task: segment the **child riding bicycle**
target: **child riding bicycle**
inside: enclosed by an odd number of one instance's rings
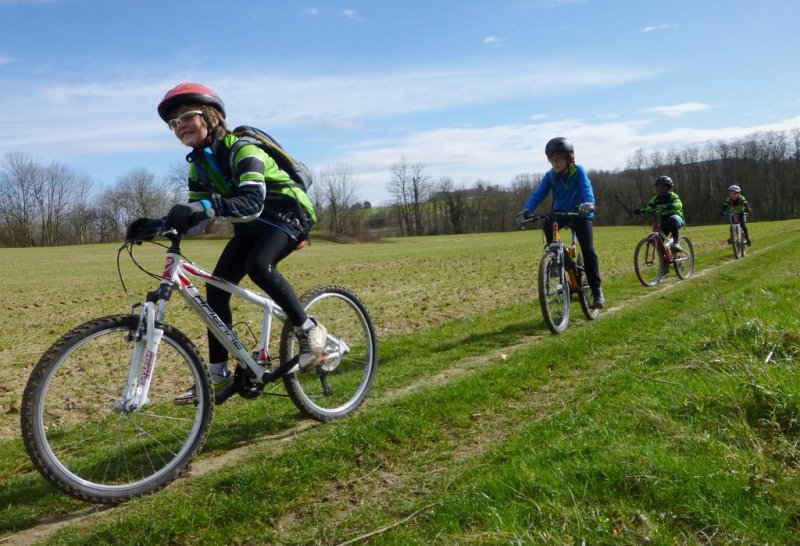
[[[546,145],[545,152],[552,167],[543,177],[538,187],[532,193],[517,218],[526,219],[533,215],[534,209],[549,195],[553,197],[552,213],[566,213],[576,211],[580,213],[581,217],[566,217],[559,223],[572,229],[576,235],[583,254],[586,277],[593,296],[592,309],[604,308],[605,300],[602,289],[598,258],[593,245],[593,224],[595,201],[591,182],[584,168],[576,164],[573,144],[563,136],[551,139]],[[542,226],[548,243],[552,242],[552,221],[545,221]]]
[[[739,222],[747,245],[750,246],[752,241],[751,240],[746,223],[746,215],[750,213],[751,209],[750,205],[746,198],[741,193],[741,187],[737,185],[731,185],[728,189],[729,195],[725,200],[719,214],[739,213]],[[728,241],[729,245],[732,241]]]
[[[181,234],[197,234],[212,217],[224,217],[234,223],[234,233],[222,253],[212,274],[237,284],[247,275],[283,309],[294,326],[299,345],[299,366],[304,371],[317,364],[326,339],[326,329],[307,315],[292,286],[277,270],[277,264],[305,241],[316,218],[311,201],[304,192],[291,190],[292,181],[262,149],[252,144],[243,145],[231,163],[230,153],[238,138],[227,129],[224,102],[212,89],[197,83],[182,83],[169,90],[158,105],[158,113],[180,142],[192,149],[186,158],[188,164],[188,203],[176,204],[163,219],[137,219],[128,228],[127,239],[142,238],[142,233],[150,233],[150,239],[161,226],[174,228]],[[215,403],[220,404],[234,393],[233,376],[228,369],[228,350],[209,332],[209,366],[215,390]],[[232,323],[230,294],[218,288],[207,285],[207,303],[229,328]],[[192,390],[175,399],[176,403],[195,398]]]
[[[661,219],[660,227],[664,233],[672,234],[672,245],[671,250],[674,252],[684,252],[679,243],[679,230],[685,223],[682,203],[678,195],[672,191],[674,183],[669,176],[662,175],[656,178],[654,183],[657,193],[651,199],[646,207],[633,211],[637,214],[649,213],[656,212]]]

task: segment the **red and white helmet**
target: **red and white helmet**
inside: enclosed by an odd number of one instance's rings
[[[223,102],[216,92],[203,84],[187,82],[177,85],[168,91],[162,99],[158,106],[158,112],[160,117],[167,123],[169,113],[174,107],[182,103],[192,103],[211,106],[215,107],[225,119],[225,108]]]

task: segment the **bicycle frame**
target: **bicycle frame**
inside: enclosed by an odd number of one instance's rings
[[[669,248],[665,243],[665,236],[663,231],[661,228],[656,216],[654,214],[652,221],[651,230],[648,236],[654,242],[654,246],[658,252],[660,252],[665,258],[666,262],[670,265],[674,263],[674,258]]]
[[[560,236],[560,225],[557,218],[557,214],[552,216],[552,241],[548,246],[547,251],[554,253],[557,257],[557,263],[562,264],[566,270],[570,285],[571,292],[579,291],[578,280],[574,270],[579,267],[577,263],[577,237],[574,231],[571,229],[571,242],[570,246],[566,248]]]
[[[571,293],[579,290],[578,278],[575,272],[576,269],[582,269],[577,262],[577,247],[578,245],[576,233],[571,228],[571,243],[566,249],[560,235],[560,231],[561,227],[558,221],[558,216],[574,216],[579,217],[582,215],[575,213],[554,213],[549,215],[538,215],[533,217],[528,221],[533,222],[540,219],[544,220],[548,219],[552,220],[552,226],[551,230],[552,236],[551,242],[545,246],[545,251],[552,253],[556,256],[557,263],[566,269],[570,285],[570,289]]]
[[[729,219],[731,226],[737,226],[740,238],[744,237],[743,236],[743,231],[741,228],[742,224],[742,220],[746,220],[747,214],[746,212],[741,212],[729,211],[728,213]]]
[[[746,245],[744,231],[742,228],[742,222],[746,217],[746,212],[731,211],[727,213],[729,217],[730,227],[730,242],[733,247],[735,258],[743,257],[746,253],[745,246]]]
[[[180,294],[191,309],[198,315],[209,330],[241,364],[245,366],[256,381],[266,383],[273,381],[297,368],[297,357],[271,371],[266,371],[254,358],[238,337],[217,315],[192,283],[189,277],[200,278],[206,283],[245,300],[263,309],[263,317],[259,344],[262,353],[269,354],[269,339],[273,318],[285,321],[288,315],[271,299],[215,276],[199,266],[183,259],[180,253],[180,237],[168,233],[164,234],[173,243],[168,249],[159,287],[148,295],[139,315],[138,342],[131,359],[131,364],[124,395],[114,408],[120,411],[132,411],[148,403],[147,395],[157,360],[157,352],[163,331],[158,324],[163,324],[167,305],[174,289]],[[334,361],[350,350],[345,343],[328,335],[328,344],[333,343],[339,350],[328,353],[327,360]]]

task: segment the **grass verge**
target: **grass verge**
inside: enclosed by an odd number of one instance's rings
[[[614,307],[591,324],[577,320],[562,337],[547,336],[531,302],[501,308],[422,333],[394,337],[383,342],[379,381],[368,404],[351,419],[305,430],[289,440],[261,441],[221,469],[68,526],[51,539],[59,543],[125,543],[236,544],[338,544],[353,541],[387,544],[576,542],[603,543],[797,543],[797,448],[800,414],[797,362],[800,355],[800,326],[796,315],[798,236],[796,232],[733,264],[720,255],[717,267],[691,280],[648,291],[612,276],[608,292],[616,294]],[[204,458],[290,427],[295,415],[290,405],[263,400],[221,407]],[[3,504],[6,532],[55,513],[84,507],[52,491],[37,475],[24,472],[24,457],[7,448],[22,476],[3,470],[9,485]]]

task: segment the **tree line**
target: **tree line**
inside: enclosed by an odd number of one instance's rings
[[[753,207],[752,220],[776,220],[800,217],[800,128],[789,131],[760,132],[732,141],[709,142],[703,147],[694,146],[648,153],[641,149],[635,152],[621,171],[594,170],[586,164],[598,206],[595,224],[609,226],[642,222],[632,212],[645,205],[654,194],[654,180],[661,175],[670,176],[675,183],[674,191],[681,197],[688,225],[720,222],[719,213],[730,185],[739,185]],[[425,174],[425,165],[411,162],[404,158],[392,166],[392,180],[386,187],[393,197],[393,205],[370,217],[369,225],[390,235],[456,234],[517,229],[514,219],[545,173],[519,174],[504,187],[483,179],[457,187],[451,177],[441,177],[435,180]],[[551,203],[547,199],[540,207],[543,211],[549,209]]]
[[[645,204],[654,193],[653,182],[658,175],[670,175],[683,202],[689,225],[719,222],[718,212],[731,184],[739,184],[753,207],[752,220],[771,220],[800,217],[800,130],[754,133],[738,140],[710,142],[704,146],[651,152],[639,149],[629,158],[624,169],[617,171],[594,170],[587,164],[598,207],[596,225],[616,225],[641,222],[631,211]],[[91,179],[58,162],[43,165],[22,152],[8,152],[0,163],[0,247],[50,246],[120,241],[129,222],[139,217],[162,217],[174,204],[186,200],[186,165],[176,163],[161,180],[145,168],[136,168],[116,180],[112,187],[97,192]],[[435,179],[426,173],[426,165],[403,158],[391,166],[386,188],[393,200],[389,206],[374,207],[368,202],[359,200],[351,167],[342,163],[320,169],[310,192],[318,213],[317,233],[337,238],[364,240],[385,236],[411,236],[516,230],[515,217],[544,173],[522,173],[502,185],[496,181],[482,180],[458,184],[448,175]],[[220,232],[230,228],[223,225],[214,228]]]

